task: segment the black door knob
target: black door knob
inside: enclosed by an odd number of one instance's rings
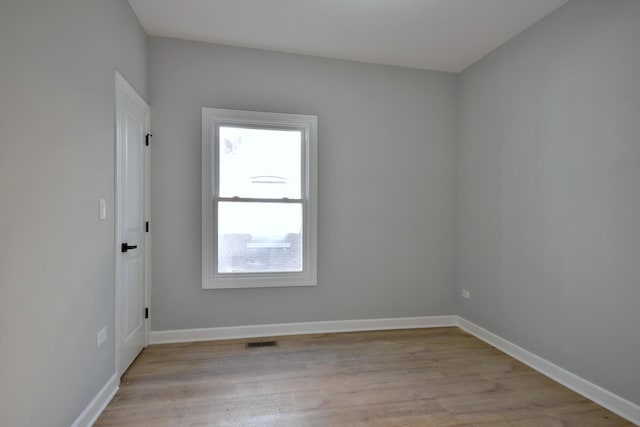
[[[121,252],[124,253],[128,252],[129,249],[136,249],[137,247],[137,245],[129,245],[126,242],[121,244]]]

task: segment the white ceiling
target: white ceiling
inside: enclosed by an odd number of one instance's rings
[[[146,31],[152,35],[271,50],[443,71],[460,72],[566,2],[568,0],[129,0]]]

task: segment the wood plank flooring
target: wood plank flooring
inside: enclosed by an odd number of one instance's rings
[[[631,426],[625,420],[549,379],[458,328],[429,329],[308,335],[294,337],[264,338],[259,341],[278,340],[279,347],[245,348],[246,340],[237,340],[149,346],[138,358],[122,378],[120,390],[98,420],[96,426],[355,426],[580,426]]]

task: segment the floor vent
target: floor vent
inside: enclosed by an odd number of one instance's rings
[[[262,342],[249,342],[246,344],[246,348],[269,347],[277,347],[279,342],[275,341],[264,341]]]

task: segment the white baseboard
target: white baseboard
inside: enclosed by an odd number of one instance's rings
[[[91,427],[96,421],[102,412],[111,400],[119,388],[119,380],[117,374],[114,374],[96,395],[74,422],[71,427]]]
[[[521,347],[457,315],[457,326],[502,351],[550,378],[635,424],[640,426],[640,406],[633,403],[601,387],[588,381]]]
[[[422,328],[444,327],[457,326],[543,374],[628,420],[640,426],[640,406],[633,403],[554,364],[547,360],[459,316],[453,315],[420,317],[331,321],[274,324],[159,331],[151,331],[150,336],[150,344],[156,344],[235,339],[308,334]],[[78,427],[86,425],[77,422],[71,427]],[[104,409],[105,403],[100,409]]]
[[[150,335],[150,343],[155,344],[249,338],[324,333],[365,331],[422,328],[456,326],[457,315],[446,315],[444,316],[434,316],[399,318],[329,321],[240,326],[160,331],[152,331]]]

